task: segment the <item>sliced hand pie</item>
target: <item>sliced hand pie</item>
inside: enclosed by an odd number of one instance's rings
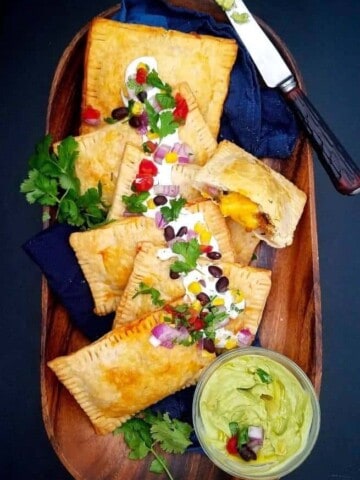
[[[77,232],[70,235],[70,244],[74,251],[91,290],[95,305],[95,314],[104,315],[115,310],[121,294],[125,287],[132,270],[138,242],[146,239],[154,244],[163,245],[164,241],[163,232],[156,227],[153,219],[141,216],[125,218],[112,222],[102,227],[82,232]]]
[[[74,137],[78,144],[78,149],[79,153],[75,163],[75,172],[80,181],[81,194],[89,188],[97,188],[100,181],[102,192],[102,199],[105,204],[111,206],[121,160],[126,143],[129,141],[136,145],[141,146],[141,137],[128,125],[119,122],[113,125],[108,125],[101,129],[88,134]],[[57,150],[59,143],[54,143],[54,150]]]
[[[156,59],[160,78],[171,85],[181,82],[188,82],[197,100],[201,113],[215,138],[218,134],[223,104],[228,91],[231,70],[235,61],[238,48],[235,41],[207,35],[191,34],[150,26],[123,23],[97,17],[92,23],[89,31],[86,54],[82,105],[84,109],[88,105],[100,110],[102,118],[108,117],[113,109],[123,104],[120,92],[126,92],[125,72],[128,65],[135,59],[144,56],[150,56]]]
[[[195,184],[205,195],[216,199],[224,216],[229,217],[240,223],[249,231],[253,231],[256,236],[272,246],[279,248],[292,244],[294,232],[302,214],[306,199],[306,194],[297,188],[294,184],[259,160],[236,145],[228,141],[224,141],[219,144],[217,151],[211,159],[201,170],[196,177]]]
[[[169,278],[170,266],[174,261],[174,257],[162,261],[158,254],[160,248],[144,241],[141,245],[134,263],[134,268],[117,308],[114,323],[114,327],[130,322],[160,308],[159,301],[167,303],[183,298],[186,293],[186,289],[182,278],[174,279]],[[226,327],[235,333],[242,329],[249,329],[251,333],[255,335],[262,316],[263,311],[271,286],[271,272],[265,269],[245,267],[227,262],[202,259],[198,262],[207,268],[213,264],[217,265],[229,279],[229,290],[240,291],[245,301],[245,308],[239,313],[235,319],[230,320]],[[141,284],[145,284],[147,287],[154,288],[160,293],[160,299],[154,302],[150,294],[138,294]]]
[[[204,367],[211,363],[215,355],[201,349],[195,344],[188,346],[176,344],[172,348],[154,347],[149,341],[152,329],[158,324],[163,322],[166,312],[158,311],[141,320],[117,328],[94,343],[70,355],[59,357],[49,362],[48,365],[74,397],[90,419],[98,434],[108,434],[135,414],[162,399],[186,387],[195,384]]]

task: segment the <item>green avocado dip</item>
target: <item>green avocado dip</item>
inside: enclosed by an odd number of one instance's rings
[[[274,473],[281,466],[288,462],[305,447],[312,421],[313,413],[310,397],[292,373],[278,362],[262,356],[249,354],[232,358],[221,365],[213,373],[204,386],[200,399],[199,405],[204,431],[204,441],[214,451],[218,451],[225,461],[238,462],[246,468],[268,473]],[[256,459],[246,461],[238,455],[228,453],[227,444],[232,435],[230,427],[236,423],[240,429],[246,429],[250,426],[263,428],[263,439],[261,447],[257,452]]]

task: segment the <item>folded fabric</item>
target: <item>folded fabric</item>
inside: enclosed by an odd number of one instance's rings
[[[264,157],[285,158],[289,157],[294,147],[298,134],[297,124],[293,115],[278,90],[260,86],[255,67],[249,55],[230,24],[218,23],[209,15],[184,8],[169,5],[163,0],[123,0],[119,11],[112,19],[129,23],[144,24],[182,31],[186,33],[193,32],[235,39],[239,45],[239,53],[232,72],[228,95],[224,108],[219,136],[219,140],[226,139],[234,142],[257,157]]]
[[[77,229],[64,224],[55,224],[42,231],[26,242],[22,247],[25,251],[40,268],[45,276],[52,291],[69,313],[72,323],[88,338],[93,341],[99,338],[111,329],[114,313],[104,316],[98,316],[93,313],[94,305],[90,289],[69,243],[69,236]]]

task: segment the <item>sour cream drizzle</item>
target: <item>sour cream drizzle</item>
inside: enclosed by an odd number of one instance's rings
[[[227,315],[226,319],[220,323],[216,331],[215,346],[222,348],[226,347],[230,342],[232,347],[237,344],[237,336],[224,327],[231,319],[237,318],[240,312],[245,309],[245,300],[242,298],[236,302],[232,291],[228,289],[224,292],[218,292],[215,286],[218,279],[212,276],[209,272],[208,267],[198,263],[197,268],[186,275],[181,275],[185,291],[184,302],[192,304],[196,302],[196,295],[191,290],[191,285],[198,281],[202,286],[202,291],[210,298],[216,298],[223,302],[221,307]],[[201,212],[193,213],[183,207],[178,218],[167,224],[173,228],[175,233],[185,225],[189,231],[194,232],[197,226],[202,226],[206,231],[207,227],[204,216]],[[136,93],[128,85],[129,80],[135,79],[138,63],[144,63],[152,70],[157,71],[157,62],[154,57],[144,56],[132,61],[128,66],[125,73],[125,82],[127,86],[127,97],[122,94],[124,102],[127,106],[130,99],[137,101]],[[150,198],[156,197],[154,187],[158,185],[174,185],[172,179],[172,169],[174,164],[168,163],[164,159],[161,164],[154,162],[158,170],[157,174],[154,178],[154,186],[149,190]],[[176,132],[163,138],[160,143],[173,148],[177,143],[181,143],[177,129]],[[157,252],[157,257],[162,260],[173,258],[181,258],[169,248],[160,248]],[[145,86],[148,101],[156,109],[155,95],[162,90],[155,87]],[[162,206],[150,206],[143,215],[153,218]],[[220,252],[217,240],[212,236],[206,244],[211,246],[213,251]],[[151,140],[147,132],[142,134],[142,142]],[[153,155],[144,153],[144,158],[154,161]]]

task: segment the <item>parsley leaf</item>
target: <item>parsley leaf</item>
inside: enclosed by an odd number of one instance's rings
[[[150,194],[149,192],[141,192],[139,193],[135,193],[129,196],[124,195],[122,196],[122,200],[126,207],[129,213],[143,213],[147,211],[147,206],[142,203],[149,198]]]
[[[186,200],[184,198],[180,197],[178,199],[174,199],[170,200],[170,206],[165,206],[160,209],[160,211],[166,222],[176,221],[180,214],[181,210],[184,206],[186,204]]]
[[[256,372],[260,378],[263,384],[264,383],[268,384],[272,382],[272,378],[270,374],[267,373],[267,372],[260,368],[257,368]]]
[[[164,300],[160,298],[161,294],[158,290],[149,286],[145,283],[144,282],[140,282],[138,290],[132,298],[136,298],[138,295],[145,294],[150,294],[153,305],[161,307],[165,304]]]
[[[148,116],[149,125],[150,129],[153,133],[157,133],[161,139],[175,132],[179,126],[179,123],[174,120],[174,114],[170,111],[166,111],[158,113],[150,103],[146,99],[145,104],[146,112]]]
[[[162,449],[169,453],[184,453],[187,447],[192,443],[190,440],[190,435],[192,431],[192,427],[188,424],[175,419],[170,419],[169,414],[165,413],[160,419],[155,421],[151,427],[151,434],[155,441],[159,442]]]
[[[196,263],[198,259],[201,254],[200,246],[197,239],[193,238],[188,242],[177,242],[172,245],[172,250],[173,252],[182,256],[184,260],[177,260],[170,266],[170,270],[171,270],[177,273],[188,273],[196,268]]]
[[[114,124],[118,122],[119,121],[111,117],[105,117],[103,120],[108,124]]]
[[[106,217],[106,212],[101,199],[101,187],[88,189],[84,194],[80,194],[80,183],[75,171],[75,163],[78,156],[78,142],[71,136],[61,141],[56,153],[50,152],[52,141],[51,135],[47,135],[35,146],[35,152],[30,156],[28,177],[20,184],[20,192],[24,193],[29,204],[38,203],[44,206],[57,206],[56,220],[72,225],[90,227],[103,223]]]
[[[160,79],[158,74],[155,70],[151,70],[148,74],[147,76],[146,83],[151,86],[158,88],[161,90],[165,91],[167,93],[171,93],[172,89],[170,85],[166,83],[165,83]]]
[[[192,442],[190,440],[190,435],[193,429],[189,424],[170,418],[168,413],[162,414],[153,412],[149,409],[142,412],[142,418],[136,417],[132,418],[122,425],[114,430],[113,435],[123,434],[125,442],[130,449],[129,458],[136,460],[145,458],[150,452],[155,457],[150,465],[149,470],[154,473],[161,473],[165,472],[170,480],[174,480],[170,472],[165,458],[154,449],[156,445],[166,452],[175,453],[183,453]]]
[[[171,109],[175,107],[176,103],[174,98],[171,94],[163,93],[159,93],[155,95],[155,96],[157,103],[164,109]]]
[[[144,90],[143,85],[140,84],[136,82],[135,78],[129,78],[126,84],[126,85],[129,90],[133,90],[135,94],[136,95],[142,91]]]

